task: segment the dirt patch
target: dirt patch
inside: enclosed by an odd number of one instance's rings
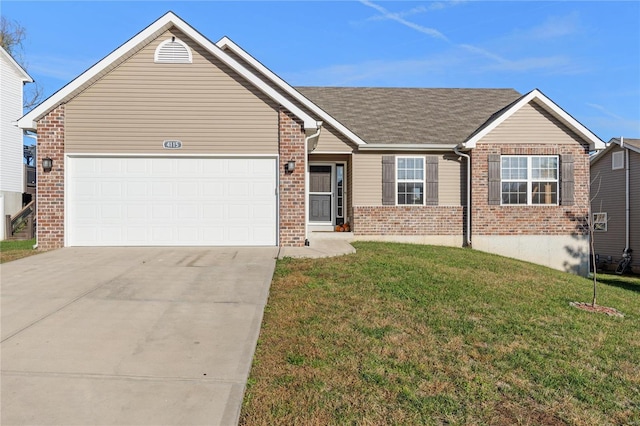
[[[624,317],[624,314],[614,308],[597,305],[593,305],[588,303],[580,302],[570,302],[569,304],[574,307],[590,312],[601,313],[611,316]]]

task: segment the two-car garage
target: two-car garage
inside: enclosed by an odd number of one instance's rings
[[[277,242],[278,217],[277,172],[277,158],[268,157],[149,157],[127,156],[68,156],[66,163],[66,246],[275,246]]]

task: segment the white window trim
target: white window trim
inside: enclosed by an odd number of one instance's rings
[[[500,159],[505,158],[527,158],[527,179],[504,179],[502,176],[502,161],[500,166],[501,180],[500,178],[501,188],[501,205],[506,206],[558,206],[560,199],[560,159],[558,155],[502,155]],[[502,182],[524,182],[525,180],[527,184],[527,204],[520,204],[502,203]],[[532,158],[556,158],[556,164],[557,166],[555,179],[544,179],[540,178],[534,179],[532,177]],[[533,198],[533,194],[532,187],[534,182],[547,182],[556,183],[556,202],[548,204],[537,203],[535,204],[532,202]]]
[[[425,156],[408,156],[405,155],[401,156],[396,156],[395,171],[395,202],[396,206],[416,206],[425,205],[426,199],[426,195],[425,191],[426,187],[426,160]],[[422,183],[422,204],[402,204],[398,203],[398,183]],[[398,164],[400,159],[409,159],[414,158],[422,159],[422,179],[399,179],[398,176],[399,167]]]
[[[612,153],[612,170],[617,170],[624,169],[624,151],[617,151]]]
[[[598,212],[592,214],[592,218],[593,230],[595,232],[607,232],[608,216],[606,212]]]

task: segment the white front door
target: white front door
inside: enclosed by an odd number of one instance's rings
[[[66,246],[219,246],[224,245],[273,246],[277,245],[277,170],[275,158],[215,158],[71,157],[67,160]]]

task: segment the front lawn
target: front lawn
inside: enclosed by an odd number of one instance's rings
[[[591,302],[592,281],[535,265],[466,249],[382,243],[356,243],[356,255],[322,259],[285,259],[278,262],[241,414],[241,425],[302,424],[512,424],[551,425],[640,424],[640,279],[605,276],[599,285],[598,303],[614,307],[626,315],[622,318],[587,312],[569,306],[570,301]]]
[[[33,245],[35,244],[35,238],[30,240],[8,241],[0,241],[0,263],[4,263],[33,255],[39,253],[38,251],[33,249]]]

